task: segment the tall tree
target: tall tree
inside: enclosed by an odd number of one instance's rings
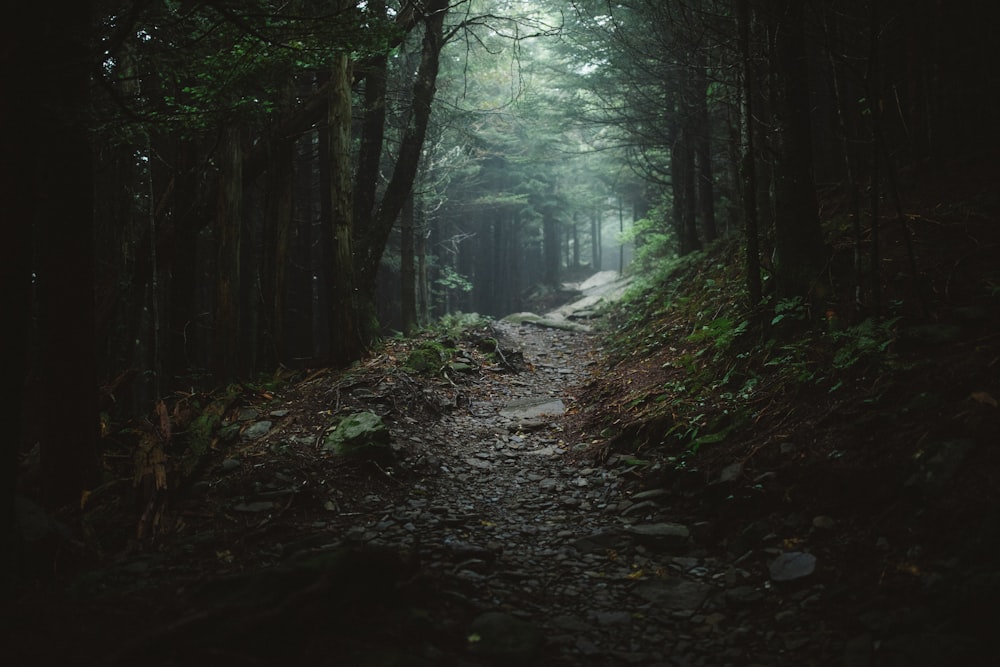
[[[813,174],[812,137],[810,102],[810,87],[804,31],[805,5],[795,0],[773,0],[771,4],[772,31],[775,36],[774,54],[778,149],[775,165],[775,283],[778,297],[806,297],[818,278],[818,267],[822,266],[824,253]]]
[[[34,406],[27,414],[41,423],[41,496],[51,506],[81,502],[81,492],[97,482],[98,422],[97,413],[93,219],[93,164],[86,118],[90,85],[91,6],[84,1],[65,8],[35,3],[17,7],[17,16],[7,18],[18,31],[6,42],[4,83],[11,83],[4,108],[12,122],[7,133],[31,138],[30,151],[15,141],[10,154],[16,160],[10,182],[18,189],[7,193],[14,207],[12,231],[23,246],[8,246],[24,256],[10,258],[11,284],[3,286],[15,299],[11,313],[21,349],[12,350],[9,357],[38,360],[32,371],[40,378],[41,396],[66,398],[58,404],[58,415],[42,414],[51,407]],[[36,354],[24,354],[24,328],[30,320],[24,308],[31,273],[26,270],[33,254],[37,313]],[[9,519],[11,486],[3,486],[5,518]],[[19,393],[24,378],[23,367],[10,378]],[[34,231],[34,253],[25,243]],[[14,450],[19,443],[16,438],[10,438]]]

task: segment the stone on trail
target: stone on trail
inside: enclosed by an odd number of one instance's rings
[[[390,434],[382,418],[370,411],[366,411],[349,415],[339,420],[328,432],[324,441],[323,450],[344,456],[355,456],[377,460],[391,457]]]
[[[816,557],[806,552],[786,552],[777,557],[769,566],[770,577],[774,581],[780,582],[796,580],[808,576],[814,572],[816,564]]]
[[[688,610],[693,611],[699,609],[710,593],[714,592],[714,587],[710,584],[682,579],[650,579],[639,583],[633,590],[633,594],[668,610]]]
[[[687,526],[681,524],[667,523],[658,523],[656,524],[643,524],[630,526],[625,530],[630,534],[640,543],[649,548],[656,550],[667,550],[690,547],[690,531]]]
[[[267,434],[271,429],[272,425],[272,421],[265,420],[263,421],[255,422],[243,432],[243,438],[246,440],[256,440]]]
[[[565,406],[561,399],[546,396],[518,399],[510,402],[499,411],[502,416],[525,420],[535,419],[544,415],[558,416],[564,414]]]

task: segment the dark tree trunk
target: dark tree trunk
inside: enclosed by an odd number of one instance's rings
[[[7,222],[0,266],[2,302],[7,323],[4,373],[14,425],[8,428],[0,452],[0,597],[12,593],[18,554],[14,501],[18,451],[25,425],[21,420],[26,413],[43,413],[25,410],[32,274],[37,273],[39,369],[46,401],[65,399],[43,407],[56,410],[41,425],[43,500],[50,506],[79,503],[82,491],[96,483],[98,472],[98,438],[94,278],[93,166],[88,134],[81,117],[87,105],[91,60],[85,43],[90,30],[90,2],[81,1],[64,7],[46,3],[17,3],[9,8],[1,31],[4,47],[0,53],[0,83],[4,92],[0,104],[0,121],[5,129],[0,145],[0,213]],[[32,266],[32,230],[39,241],[36,266]]]
[[[750,305],[755,306],[761,302],[762,296],[757,200],[757,182],[755,166],[754,115],[754,74],[749,43],[750,24],[749,0],[740,0],[738,7],[738,21],[739,41],[742,64],[743,103],[742,124],[743,145],[741,167],[743,206],[745,220],[746,250],[746,282]]]
[[[775,285],[778,298],[806,297],[819,274],[823,253],[813,173],[808,77],[804,36],[804,5],[797,0],[776,0],[777,13],[776,42],[778,136],[779,145],[775,168]]]
[[[427,241],[430,231],[427,227],[428,223],[422,204],[415,209],[417,221],[414,226],[416,265],[416,295],[417,324],[426,325],[429,319],[431,301],[430,297],[429,276],[427,257]]]
[[[560,258],[559,223],[555,216],[555,212],[550,206],[546,206],[544,211],[542,220],[543,232],[544,283],[552,287],[558,287],[560,279]]]
[[[220,167],[216,217],[216,237],[217,251],[215,308],[213,326],[213,369],[217,380],[224,381],[241,376],[245,370],[240,357],[241,307],[241,247],[243,182],[242,173],[242,138],[239,128],[230,128],[225,131],[220,151]]]
[[[602,268],[602,244],[601,221],[601,214],[598,206],[594,205],[591,209],[591,218],[590,222],[591,232],[591,255],[592,267],[594,271],[600,271]]]
[[[175,151],[176,185],[174,189],[174,202],[172,214],[173,231],[170,252],[171,275],[168,317],[169,321],[169,337],[167,358],[164,363],[170,375],[175,376],[190,365],[189,351],[199,324],[200,311],[197,307],[197,239],[202,214],[195,161],[196,146],[190,141],[178,140]]]
[[[671,153],[671,176],[673,188],[673,215],[679,238],[679,251],[682,256],[701,249],[701,243],[698,236],[696,204],[695,160],[690,133],[682,130],[674,143]]]
[[[284,361],[285,337],[285,301],[287,290],[289,235],[292,224],[294,177],[294,143],[291,138],[275,143],[267,177],[265,209],[266,213],[263,222],[263,236],[260,274],[262,309],[266,324],[259,356],[264,367],[272,367]]]
[[[375,212],[377,186],[380,179],[380,170],[386,122],[386,93],[388,58],[384,55],[377,55],[366,62],[364,77],[364,93],[361,124],[361,139],[355,183],[355,194],[354,207],[355,223],[360,231],[368,227]],[[372,0],[369,4],[369,8],[373,15],[384,16],[386,10],[384,0]]]
[[[693,84],[695,89],[694,104],[694,120],[696,129],[694,138],[695,148],[695,164],[697,176],[698,213],[701,220],[702,233],[706,243],[710,243],[718,237],[714,206],[714,181],[711,157],[711,128],[708,107],[708,83],[707,60],[703,50],[696,51],[696,64]]]
[[[98,417],[96,369],[94,270],[93,166],[88,134],[82,120],[88,97],[90,59],[85,41],[90,29],[89,3],[83,2],[58,7],[42,4],[28,10],[33,16],[18,20],[6,17],[21,30],[38,30],[37,36],[16,34],[14,58],[23,55],[24,76],[45,84],[7,91],[4,97],[17,96],[15,111],[25,114],[16,125],[7,125],[7,132],[19,132],[32,141],[31,151],[20,155],[25,161],[15,166],[14,182],[24,189],[13,193],[15,203],[23,196],[25,217],[12,226],[35,227],[38,319],[38,355],[44,400],[66,399],[51,407],[57,411],[43,420],[41,435],[41,493],[46,504],[53,507],[69,504],[79,506],[82,491],[96,483],[98,468]],[[24,307],[24,258],[13,258],[13,282],[18,294],[13,313]],[[23,372],[10,377],[10,383],[20,388]],[[23,350],[10,350],[3,356],[23,358]],[[17,318],[11,323],[15,328],[27,323],[28,318]],[[16,447],[17,439],[8,434],[7,439]],[[4,488],[5,504],[12,489]]]
[[[572,235],[573,245],[571,260],[573,263],[573,269],[580,269],[580,224],[579,217],[580,213],[577,211],[573,211],[573,226],[571,227],[570,234]]]
[[[418,169],[436,88],[440,51],[443,45],[443,25],[448,6],[448,0],[431,0],[426,8],[425,25],[421,58],[413,88],[411,111],[399,149],[396,164],[382,200],[370,221],[358,221],[358,276],[359,298],[362,302],[372,300],[375,292],[375,278],[389,235],[410,192]],[[363,312],[374,313],[374,304],[360,303]],[[368,322],[370,336],[373,323]]]
[[[330,76],[330,94],[328,114],[328,139],[330,166],[330,210],[332,229],[332,255],[326,267],[328,272],[331,360],[336,366],[345,366],[361,358],[366,350],[367,337],[364,332],[370,328],[361,322],[361,318],[373,317],[374,310],[359,309],[353,231],[352,173],[351,148],[351,66],[347,55],[337,57]]]
[[[414,196],[411,194],[403,208],[401,217],[400,238],[401,268],[400,266],[401,288],[400,300],[401,308],[401,330],[408,335],[413,333],[417,326],[417,306],[416,302],[417,290],[417,278],[415,260],[415,207]]]

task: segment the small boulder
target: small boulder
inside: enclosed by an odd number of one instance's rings
[[[784,582],[796,580],[810,575],[815,571],[816,563],[816,557],[806,552],[786,552],[777,557],[769,566],[769,572],[772,580],[778,582]]]
[[[323,446],[323,451],[329,451],[341,456],[366,458],[372,460],[383,461],[392,457],[392,450],[390,444],[391,438],[387,427],[381,417],[370,411],[365,411],[343,417],[328,430]]]
[[[627,532],[634,537],[636,541],[653,550],[665,551],[690,548],[690,531],[688,527],[682,524],[664,523],[635,525],[627,528]]]

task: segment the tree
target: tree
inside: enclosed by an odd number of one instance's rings
[[[81,502],[81,493],[96,484],[98,427],[96,381],[92,159],[85,116],[88,105],[90,74],[90,4],[82,1],[67,9],[32,4],[16,8],[16,16],[8,17],[17,33],[4,35],[10,48],[3,58],[3,80],[8,100],[3,106],[6,134],[4,152],[11,161],[5,161],[4,204],[14,238],[8,246],[14,253],[4,263],[4,296],[10,300],[14,346],[8,357],[18,360],[10,378],[17,394],[21,394],[26,370],[38,378],[41,396],[62,398],[56,416],[44,414],[51,407],[17,405],[41,438],[41,496],[50,507]],[[4,451],[3,512],[5,540],[15,533],[11,525],[13,490],[13,457],[20,443],[16,429]],[[28,297],[34,289],[36,349],[27,348],[30,314]],[[36,360],[30,369],[24,365],[27,359]],[[5,558],[17,552],[4,548]],[[28,138],[30,145],[15,138]]]
[[[818,276],[818,267],[822,266],[824,254],[813,175],[812,137],[809,86],[804,29],[804,5],[793,0],[775,0],[771,5],[771,27],[775,36],[774,56],[778,149],[775,165],[775,285],[779,298],[804,297],[809,294]]]

